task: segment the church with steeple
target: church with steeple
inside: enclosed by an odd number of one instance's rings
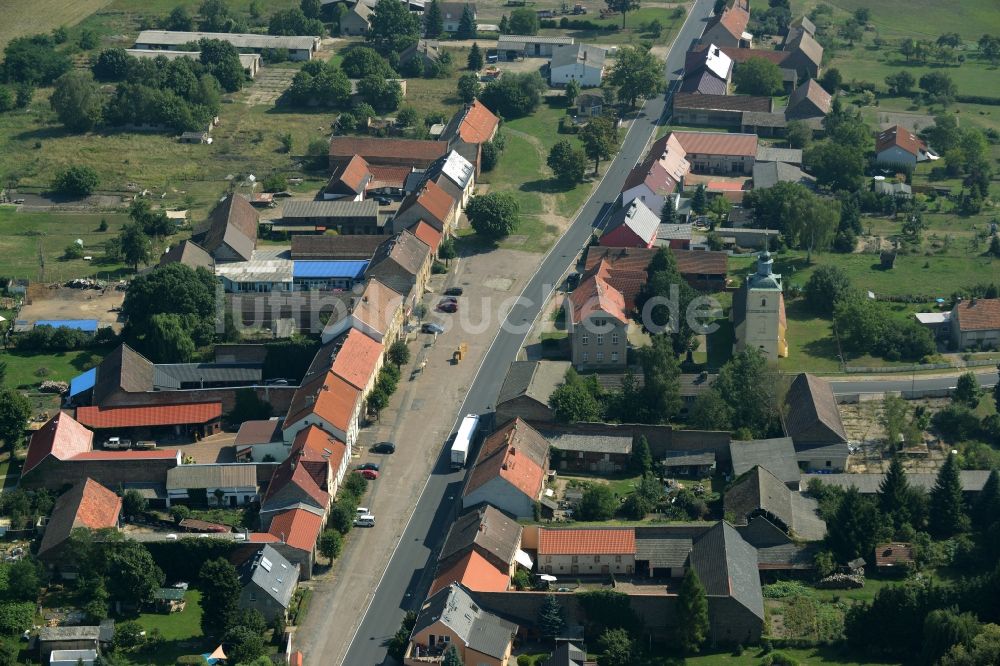
[[[782,288],[782,276],[773,272],[773,258],[769,251],[764,251],[758,255],[756,271],[748,275],[739,289],[734,295],[731,316],[735,332],[735,352],[739,352],[746,348],[759,348],[773,361],[788,355],[788,348],[786,340],[786,330],[787,326]]]

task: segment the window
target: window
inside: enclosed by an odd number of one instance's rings
[[[612,351],[611,354],[611,361],[613,362],[617,362],[618,360],[618,352],[616,351]]]
[[[574,563],[574,564],[578,562],[578,556],[574,555],[573,555],[571,559],[572,563]]]
[[[449,643],[450,641],[450,636],[448,635],[443,635],[441,638],[443,643]]]
[[[611,344],[617,346],[619,343],[619,336],[617,333],[613,333],[611,339]]]
[[[586,351],[582,353],[582,362],[584,363],[588,363],[589,361],[589,355]]]
[[[761,303],[761,307],[766,307],[767,303],[765,298],[762,298]]]
[[[825,466],[829,468],[830,467],[832,467],[832,463],[830,460],[826,460],[828,461],[825,461]]]
[[[603,362],[603,357],[604,355],[602,351],[598,351],[596,354],[596,361],[599,362]]]
[[[581,344],[585,346],[589,344],[589,336],[585,335],[584,334],[581,338]]]
[[[594,558],[594,563],[600,563],[601,557],[600,559],[600,555],[595,555]]]
[[[596,336],[596,344],[599,345],[603,345],[603,342],[604,336],[600,334]]]
[[[622,556],[620,555],[616,555],[615,558],[615,562],[620,563],[622,560]]]

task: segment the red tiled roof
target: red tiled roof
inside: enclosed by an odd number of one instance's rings
[[[979,298],[959,302],[954,307],[952,317],[958,317],[959,328],[961,331],[990,330],[1000,329],[1000,299],[989,299]]]
[[[717,155],[756,156],[758,139],[757,134],[733,134],[721,132],[693,132],[681,131],[673,133],[688,154]]]
[[[655,248],[613,248],[597,246],[588,247],[585,265],[585,271],[591,271],[603,258],[607,261],[612,271],[622,270],[636,272],[646,272],[648,266],[659,250]]]
[[[541,528],[538,535],[538,555],[607,555],[634,554],[636,549],[634,528],[584,529],[549,529]]]
[[[915,156],[919,156],[921,150],[926,150],[926,145],[914,134],[902,126],[896,125],[881,132],[877,135],[876,142],[876,154],[889,148],[896,146]]]
[[[251,543],[274,543],[281,542],[279,538],[268,533],[255,532],[247,534],[247,541]]]
[[[491,435],[484,441],[464,494],[468,495],[494,478],[502,478],[527,496],[537,499],[543,486],[548,453],[548,442],[535,430],[521,419],[517,417]]]
[[[28,473],[49,455],[61,460],[71,458],[76,455],[92,450],[93,442],[93,433],[67,414],[60,412],[32,435],[29,445],[27,455],[21,471],[22,476]]]
[[[437,592],[456,582],[461,584],[468,589],[477,592],[501,592],[506,591],[509,585],[509,579],[507,573],[500,570],[492,564],[475,550],[471,550],[466,554],[457,560],[445,569],[439,572],[433,582],[428,596],[432,596]]]
[[[302,490],[322,509],[327,507],[332,489],[327,487],[327,481],[331,465],[339,467],[346,453],[346,445],[330,435],[316,425],[311,425],[298,433],[293,442],[289,456],[275,469],[262,502],[263,506],[281,490],[291,484]]]
[[[410,201],[404,201],[401,205],[399,214],[412,205],[418,204],[443,225],[447,218],[455,202],[448,193],[432,180],[427,180],[421,190],[407,197]]]
[[[674,249],[670,251],[674,257],[679,272],[683,275],[726,275],[728,268],[728,255],[724,252],[685,250]]]
[[[710,29],[715,24],[721,24],[735,39],[740,39],[747,28],[750,16],[749,12],[738,6],[734,6],[724,9],[722,14],[714,18],[710,23],[706,30]]]
[[[881,567],[890,567],[909,563],[913,561],[913,549],[910,543],[900,542],[888,543],[880,544],[875,547],[875,552],[876,566]]]
[[[467,109],[457,132],[464,142],[480,144],[489,141],[492,137],[499,123],[499,118],[477,99]]]
[[[325,420],[331,425],[346,432],[361,392],[345,380],[330,371],[308,384],[301,387],[296,392],[284,424],[286,428],[312,412]]]
[[[289,666],[303,666],[304,662],[304,654],[300,651],[296,651],[292,653],[289,662]]]
[[[78,484],[58,498],[39,548],[39,555],[66,540],[75,528],[86,528],[94,530],[117,527],[122,501],[115,493],[88,477],[83,483]]]
[[[270,419],[266,420],[258,420],[246,421],[241,424],[234,441],[234,445],[238,446],[249,446],[257,444],[262,444],[281,440],[280,427],[280,421],[276,419]]]
[[[599,311],[615,318],[623,323],[627,323],[628,319],[625,313],[625,304],[623,295],[608,283],[605,278],[596,275],[582,281],[569,297],[572,305],[572,321],[577,324],[595,312]]]
[[[441,233],[421,219],[414,228],[413,226],[412,232],[415,236],[430,247],[432,252],[436,253],[442,237]]]
[[[369,182],[368,189],[373,189],[387,187],[403,188],[406,178],[411,172],[411,167],[389,166],[369,166],[369,170],[372,175],[372,180]]]
[[[76,416],[79,422],[89,427],[98,429],[150,426],[163,426],[197,424],[203,424],[222,418],[222,402],[198,403],[129,407],[78,407]]]
[[[161,460],[176,459],[179,453],[179,449],[158,449],[151,450],[104,451],[104,450],[91,451],[78,454],[69,459],[72,461],[91,461],[108,460],[115,461],[138,460]]]
[[[300,550],[311,552],[315,547],[322,525],[322,517],[304,509],[295,509],[279,513],[273,517],[269,530],[269,535],[282,539],[287,545]]]
[[[383,345],[356,329],[351,329],[347,334],[331,368],[332,372],[358,389],[364,390],[374,374],[383,350]]]
[[[364,191],[370,175],[369,165],[360,155],[354,155],[348,162],[334,172],[327,190],[358,194]]]

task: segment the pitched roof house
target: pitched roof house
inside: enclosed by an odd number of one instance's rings
[[[399,65],[404,68],[413,61],[419,62],[421,69],[416,71],[422,72],[424,68],[430,65],[436,65],[441,57],[442,49],[438,40],[418,39],[417,41],[399,53]]]
[[[160,258],[158,265],[163,266],[172,263],[180,263],[188,266],[193,269],[200,267],[205,268],[210,271],[214,270],[215,261],[209,253],[199,245],[191,240],[184,240],[168,249]]]
[[[701,37],[702,42],[721,46],[748,47],[752,46],[752,36],[747,31],[750,15],[749,9],[738,2],[723,9],[722,13],[711,17]]]
[[[75,485],[57,499],[38,549],[38,557],[44,561],[51,563],[58,559],[59,548],[70,536],[74,529],[83,528],[93,530],[117,528],[123,500],[110,490],[89,478]]]
[[[442,234],[432,226],[421,220],[411,230],[414,235],[428,246],[433,256],[436,258],[442,238]]]
[[[301,579],[311,579],[318,539],[325,522],[323,517],[303,508],[293,508],[275,514],[271,520],[268,534],[276,541],[271,545],[292,563],[298,566]]]
[[[312,235],[302,234],[291,236],[291,260],[370,260],[378,247],[385,239],[376,235]]]
[[[600,87],[604,74],[605,69],[606,49],[586,44],[561,45],[555,48],[549,63],[549,73],[550,85],[554,86],[567,84],[571,81],[575,81],[583,88]]]
[[[848,440],[836,398],[830,385],[826,380],[807,373],[799,373],[791,383],[785,401],[786,408],[785,427],[786,432],[793,440],[796,450],[812,446],[839,443],[846,444]]]
[[[876,162],[887,164],[901,164],[913,166],[918,162],[937,159],[937,155],[930,150],[925,143],[912,132],[900,125],[895,125],[876,134],[875,158]]]
[[[486,501],[514,517],[528,517],[534,514],[534,504],[541,496],[548,467],[548,443],[537,431],[519,418],[501,427],[484,441],[463,493],[463,507],[469,508]]]
[[[457,581],[472,591],[506,591],[517,562],[526,559],[530,564],[530,556],[520,551],[521,535],[520,525],[489,504],[483,504],[463,514],[452,525],[438,559],[437,573],[429,596]]]
[[[496,408],[496,421],[503,423],[518,416],[530,421],[553,421],[554,417],[548,401],[552,393],[564,379],[570,363],[562,361],[539,360],[541,361],[512,361],[497,399]]]
[[[655,212],[651,211],[641,199],[633,199],[630,203],[626,204],[611,215],[600,238],[600,245],[611,247],[640,247],[651,248],[656,240],[659,223],[659,211]]]
[[[814,79],[810,78],[807,82],[799,86],[790,94],[785,113],[786,120],[816,118],[825,117],[830,111],[833,97]]]
[[[216,261],[249,261],[256,246],[259,215],[255,208],[241,195],[233,193],[227,196],[216,205],[209,217],[209,225],[207,231],[196,239],[204,249],[212,255]]]
[[[736,479],[724,495],[724,509],[726,514],[732,516],[736,524],[746,525],[761,517],[783,530],[787,534],[809,542],[823,539],[826,533],[826,524],[817,514],[818,503],[814,499],[803,496],[800,492],[791,490],[777,477],[765,468],[757,465]]]
[[[283,425],[283,435],[286,442],[290,442],[303,430],[312,425],[317,425],[338,440],[343,442],[350,448],[354,446],[358,432],[360,414],[363,402],[362,392],[346,380],[331,371],[299,387],[295,392]]]
[[[366,276],[374,277],[408,299],[420,299],[430,269],[431,255],[430,248],[407,229],[402,229],[396,236],[386,239],[380,246],[374,255],[365,272]]]
[[[445,32],[457,32],[459,31],[464,12],[468,9],[475,25],[477,15],[476,4],[471,2],[439,2]]]
[[[260,518],[263,529],[268,529],[271,521],[277,514],[290,509],[300,508],[325,518],[332,498],[335,494],[349,464],[350,452],[345,444],[316,425],[311,425],[299,432],[292,443],[288,457],[276,468],[261,502]]]
[[[454,223],[456,215],[457,203],[448,193],[433,181],[425,181],[418,190],[407,195],[401,203],[399,209],[391,222],[394,233],[414,227],[421,220],[429,224],[442,233],[448,235]]]
[[[322,332],[321,339],[324,344],[329,343],[350,328],[355,328],[386,346],[390,345],[397,337],[400,331],[405,308],[404,297],[377,279],[370,276],[366,281],[364,289],[358,297],[354,298],[348,316],[335,320],[331,318]]]
[[[793,443],[790,437],[740,441],[731,439],[729,446],[730,455],[734,476],[739,476],[749,471],[754,467],[759,465],[764,467],[789,487],[798,490],[800,483],[800,471],[796,463]]]
[[[333,199],[359,201],[363,199],[366,190],[373,177],[371,173],[369,164],[360,155],[355,155],[347,161],[338,166],[334,171],[323,193],[323,199]],[[363,3],[359,2],[354,6],[363,6]]]
[[[733,61],[724,51],[714,44],[710,44],[706,47],[694,48],[686,54],[685,61],[684,74],[679,92],[687,94],[706,94],[723,96],[728,94],[732,78],[733,66]]]
[[[486,664],[490,666],[505,666],[509,661],[514,636],[517,632],[518,626],[484,610],[475,601],[466,588],[456,582],[427,598],[420,608],[403,661],[408,666],[426,662],[428,656],[440,655],[443,650],[450,645],[456,646],[463,664]]]
[[[649,209],[658,214],[663,205],[664,197],[672,193],[681,185],[691,166],[687,159],[687,153],[676,136],[672,132],[654,142],[643,161],[631,170],[624,183],[621,192],[621,205],[625,206],[635,199],[643,201]]]
[[[783,51],[789,54],[782,62],[782,67],[794,69],[800,77],[818,77],[822,66],[823,48],[810,33],[803,31],[795,33],[792,40],[784,42]]]
[[[441,142],[448,142],[457,137],[466,143],[479,144],[488,142],[494,137],[499,126],[499,118],[480,101],[477,99],[465,106],[452,117],[441,136]]]
[[[395,166],[421,168],[427,168],[433,161],[447,153],[448,149],[447,143],[439,141],[408,139],[368,137],[362,136],[333,136],[330,141],[329,155],[331,171],[356,156],[363,158],[371,167],[386,166]]]
[[[986,348],[997,345],[1000,341],[1000,299],[976,298],[965,300],[960,300],[953,306],[950,319],[952,344],[961,351],[972,348]]]
[[[342,36],[359,35],[366,35],[371,25],[371,19],[372,9],[364,1],[358,1],[345,13],[340,17],[340,32]]]
[[[254,609],[260,612],[266,622],[273,622],[277,617],[285,618],[299,579],[299,568],[290,562],[270,545],[264,545],[237,567],[242,587],[239,602],[240,607]]]
[[[21,471],[22,478],[28,475],[46,459],[50,457],[60,460],[66,460],[93,450],[93,432],[82,425],[67,414],[60,412],[32,435]]]

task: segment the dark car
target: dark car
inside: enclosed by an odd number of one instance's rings
[[[394,443],[390,442],[380,442],[371,447],[371,452],[375,453],[384,454],[391,454],[395,452],[395,447]]]
[[[389,205],[391,204],[391,200],[389,198],[380,196],[379,197],[375,197],[375,201],[380,205]]]
[[[450,287],[444,291],[444,296],[462,296],[464,292],[463,287]]]
[[[370,470],[375,472],[379,471],[380,466],[376,463],[372,462],[366,462],[368,463],[363,463],[357,466],[356,469],[362,471]]]
[[[421,331],[424,333],[435,334],[439,334],[444,332],[444,328],[440,325],[435,323],[424,323],[421,327]]]
[[[443,301],[438,304],[437,309],[442,312],[449,313],[453,313],[457,312],[458,308],[457,302],[451,301]]]
[[[572,290],[576,288],[580,281],[581,275],[577,272],[573,272],[568,275],[566,280],[568,289]]]

